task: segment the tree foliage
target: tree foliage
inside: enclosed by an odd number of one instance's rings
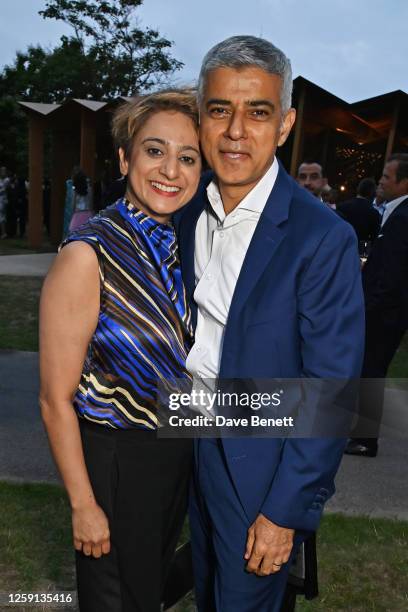
[[[5,67],[0,77],[0,96],[10,95],[25,99],[47,102],[60,102],[69,97],[107,99],[121,95],[129,96],[167,81],[182,64],[170,55],[171,42],[160,36],[159,31],[149,28],[142,28],[136,16],[136,10],[142,5],[142,0],[48,0],[40,14],[46,19],[60,20],[73,27],[73,36],[62,36],[59,46],[49,50],[37,45],[31,46],[24,52],[18,52],[13,65]]]

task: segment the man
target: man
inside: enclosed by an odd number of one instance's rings
[[[202,150],[213,173],[205,178],[194,199],[177,220],[182,270],[196,325],[195,343],[187,359],[187,366],[195,378],[226,379],[321,377],[346,378],[359,375],[362,357],[363,302],[354,230],[291,180],[275,157],[276,148],[284,143],[296,118],[291,105],[292,80],[290,62],[283,53],[268,41],[250,36],[235,36],[216,45],[204,58],[199,80],[200,130]],[[227,438],[220,440],[199,439],[196,445],[196,466],[190,516],[197,605],[200,612],[274,612],[280,609],[290,564],[302,539],[317,528],[324,503],[334,492],[333,480],[346,442],[338,439]]]
[[[318,162],[309,162],[305,161],[299,166],[297,176],[297,183],[308,190],[319,199],[322,200],[322,194],[325,188],[328,184],[327,178],[323,177],[323,168]]]
[[[351,224],[355,231],[359,241],[373,241],[376,237],[380,228],[381,216],[374,208],[371,203],[376,191],[376,184],[374,180],[370,178],[364,178],[358,184],[356,197],[347,200],[337,206],[337,210],[346,221]]]
[[[382,218],[386,208],[387,203],[385,198],[379,185],[378,185],[376,189],[375,197],[374,198],[372,204],[373,207],[378,213],[381,217]]]
[[[384,382],[389,366],[408,327],[408,154],[394,154],[386,163],[379,184],[379,193],[388,202],[383,217],[380,232],[363,269],[363,280],[366,314],[366,345],[362,377],[369,380],[362,380],[360,392],[360,417],[354,431],[353,439],[348,443],[346,453],[355,455],[375,457],[378,451],[378,439],[383,410]]]

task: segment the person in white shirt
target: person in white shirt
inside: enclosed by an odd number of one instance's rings
[[[186,363],[193,378],[214,381],[289,378],[355,378],[360,373],[363,350],[363,306],[357,245],[353,229],[288,176],[274,153],[286,141],[295,120],[295,111],[291,106],[292,77],[289,59],[269,41],[251,36],[234,36],[213,47],[204,58],[198,85],[201,149],[212,171],[205,176],[193,201],[176,218],[182,274],[196,324],[195,342]],[[243,437],[239,431],[221,439],[199,439],[195,445],[196,461],[190,516],[196,599],[199,612],[279,612],[290,567],[300,543],[317,528],[325,502],[334,492],[333,480],[347,441],[339,438],[282,438],[271,436],[262,439]]]

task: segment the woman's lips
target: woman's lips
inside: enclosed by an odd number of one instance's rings
[[[165,197],[174,197],[178,195],[181,191],[180,187],[174,185],[170,185],[156,181],[150,181],[150,184],[154,192],[158,194]]]

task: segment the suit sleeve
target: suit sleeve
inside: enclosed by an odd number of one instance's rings
[[[364,306],[356,238],[351,227],[342,222],[336,224],[324,237],[316,251],[308,268],[301,278],[298,293],[298,311],[301,341],[302,377],[346,381],[360,376],[364,346]],[[287,438],[284,442],[279,466],[260,512],[278,525],[299,530],[314,531],[318,526],[325,502],[334,492],[334,479],[344,451],[345,439],[332,437],[311,438]]]

